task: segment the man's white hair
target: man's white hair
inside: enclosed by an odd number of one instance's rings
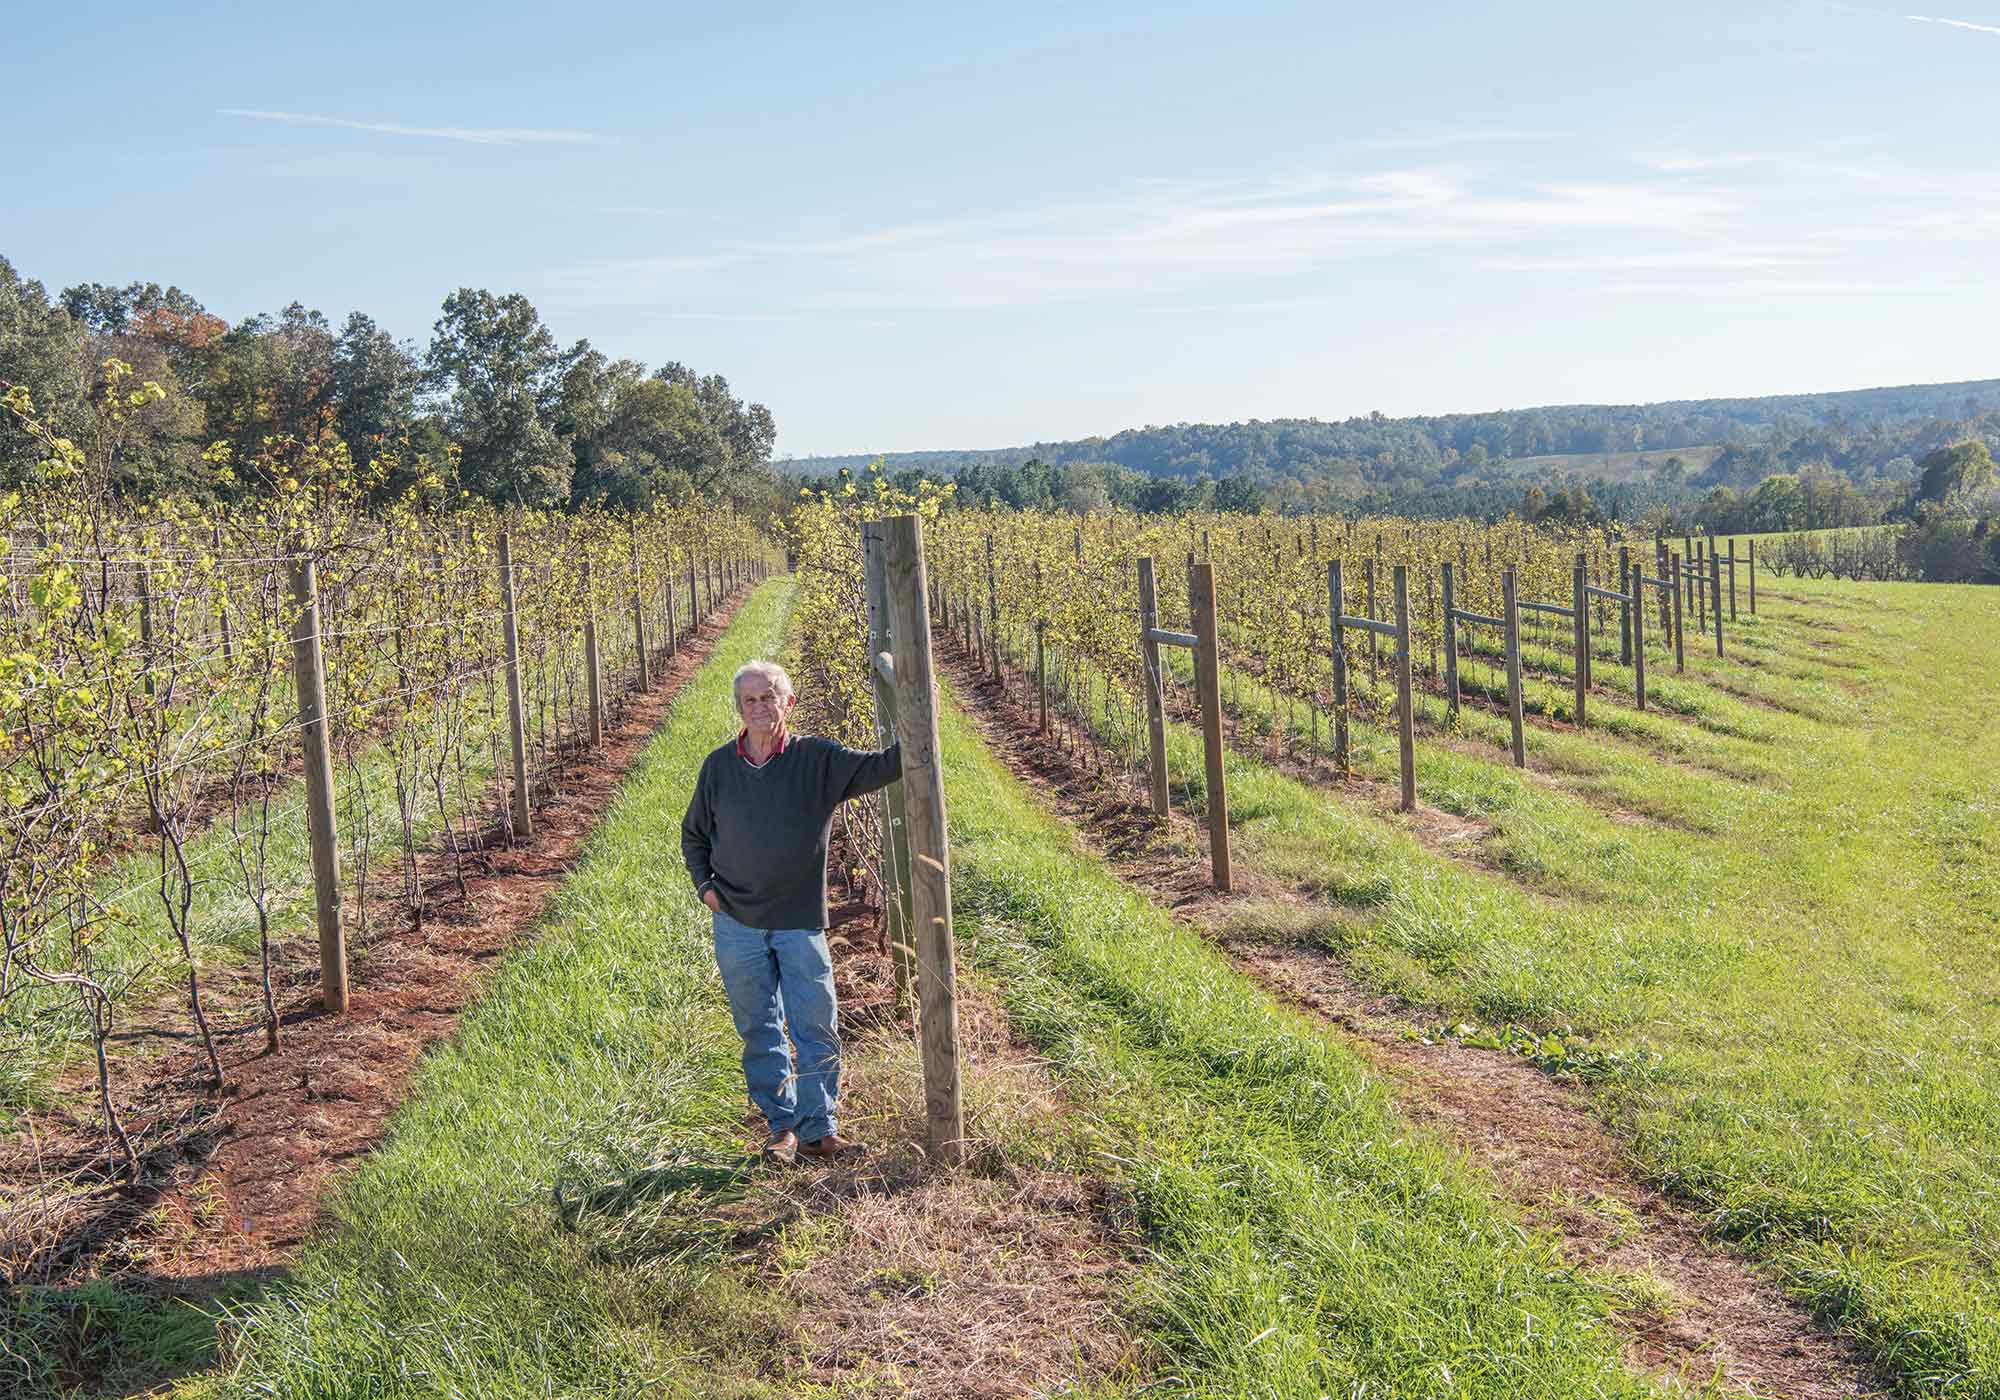
[[[749,677],[763,677],[769,682],[775,692],[782,696],[794,695],[791,679],[785,669],[777,663],[769,660],[753,659],[740,666],[734,674],[732,685],[732,696],[740,696],[742,682]]]

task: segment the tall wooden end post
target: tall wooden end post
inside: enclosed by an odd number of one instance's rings
[[[1189,570],[1190,612],[1194,622],[1196,682],[1201,704],[1204,751],[1204,769],[1211,845],[1212,885],[1217,891],[1228,892],[1233,888],[1224,771],[1224,758],[1219,677],[1219,651],[1214,564],[1200,561]]]
[[[958,1047],[948,841],[931,639],[924,602],[927,585],[922,530],[918,517],[906,514],[884,521],[890,624],[895,650],[896,729],[902,745],[902,780],[910,848],[911,896],[926,1104],[927,1146],[933,1155],[953,1165],[963,1161],[966,1144]]]
[[[1450,561],[1441,564],[1444,635],[1444,678],[1448,715],[1455,719],[1459,712],[1460,702],[1458,680],[1457,625],[1455,602],[1454,567]]]
[[[1757,615],[1757,598],[1756,591],[1757,581],[1755,551],[1755,540],[1751,539],[1747,544],[1749,585],[1748,590],[1749,611],[1753,617]]]
[[[339,887],[340,874],[336,836],[332,760],[324,686],[324,674],[315,559],[296,547],[290,562],[290,586],[297,615],[293,624],[294,665],[304,754],[308,826],[315,889],[323,1006],[330,1014],[344,1014],[349,1008],[349,983]]]
[[[1137,561],[1142,662],[1148,721],[1150,795],[1154,816],[1164,818],[1168,815],[1169,801],[1163,685],[1160,646],[1153,634],[1158,625],[1158,612],[1154,558],[1142,555]]]
[[[520,661],[514,566],[512,561],[510,532],[503,529],[498,536],[498,557],[502,589],[505,665],[513,774],[514,778],[512,802],[514,829],[518,838],[533,835],[526,755],[526,729]]]
[[[1399,810],[1412,812],[1416,804],[1415,792],[1411,636],[1409,616],[1407,566],[1400,563],[1393,566],[1393,584],[1396,636],[1396,680],[1398,699],[1398,724],[1401,787]]]
[[[913,1005],[915,954],[913,934],[910,854],[904,784],[900,778],[880,792],[885,917],[898,1010],[906,1013]],[[870,671],[875,702],[877,742],[884,745],[896,736],[897,706],[894,685],[874,660],[893,649],[888,587],[886,538],[881,521],[863,523],[864,567]]]
[[[1511,756],[1515,767],[1525,767],[1524,726],[1524,707],[1522,691],[1519,614],[1515,568],[1507,565],[1502,572],[1504,639],[1508,687],[1508,700],[1511,731]]]

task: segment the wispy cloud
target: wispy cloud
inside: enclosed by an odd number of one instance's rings
[[[267,110],[226,108],[218,110],[221,115],[288,124],[326,127],[392,135],[439,139],[490,145],[557,144],[591,144],[601,139],[590,132],[523,128],[486,128],[439,126],[418,126],[399,123],[364,121],[320,115]]]
[[[2000,26],[1984,24],[1964,20],[1917,15],[1907,15],[1903,17],[1910,21],[1938,25],[1987,34],[2000,35]]]
[[[1333,303],[1378,275],[1546,276],[1565,293],[1658,294],[1664,287],[1870,293],[1952,276],[1942,260],[1958,259],[2000,229],[2000,201],[1959,174],[1861,158],[1833,165],[1811,152],[1754,155],[1727,148],[1713,155],[1678,149],[1669,162],[1641,157],[1582,179],[1525,171],[1516,162],[1418,161],[1343,172],[1286,171],[1249,179],[1142,178],[1080,200],[1007,205],[939,218],[931,210],[841,226],[812,221],[684,245],[663,257],[598,259],[560,269],[545,286],[549,295],[598,304],[645,302],[687,321],[716,319],[738,306],[814,319],[983,312],[1033,314],[1061,304],[1114,303],[1160,318],[1268,312]],[[1738,178],[1732,168],[1755,163],[1756,178]]]

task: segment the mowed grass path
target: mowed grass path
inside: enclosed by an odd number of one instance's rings
[[[1081,1132],[1099,1143],[1099,1161],[1131,1195],[1149,1261],[1134,1311],[1167,1360],[1146,1394],[1209,1397],[1433,1396],[1599,1397],[1673,1394],[1621,1368],[1616,1313],[1651,1301],[1632,1281],[1583,1275],[1490,1198],[1449,1149],[1403,1120],[1357,1053],[1329,1029],[1279,1007],[1194,930],[1121,881],[990,756],[955,706],[942,720],[960,948],[992,980],[1017,1029],[1049,1056]]]
[[[1587,1081],[1658,1183],[1709,1211],[1716,1232],[1776,1260],[1794,1290],[1866,1340],[1912,1393],[2000,1396],[2000,778],[2000,593],[1969,587],[1760,581],[1761,618],[1740,620],[1724,662],[1690,652],[1687,678],[1655,672],[1662,713],[1596,706],[1591,733],[1530,731],[1530,776],[1500,762],[1504,722],[1470,713],[1460,739],[1418,744],[1419,800],[1483,824],[1481,860],[1456,859],[1353,799],[1292,780],[1243,755],[1230,756],[1232,818],[1240,850],[1260,867],[1324,897],[1323,940],[1344,954],[1362,979],[1448,1021],[1560,1037],[1559,1062]],[[1200,753],[1185,728],[1173,739],[1175,780],[1191,794],[1200,788]],[[1358,767],[1379,779],[1393,776],[1394,746],[1365,732]],[[1252,685],[1238,698],[1253,726],[1271,707]],[[1630,679],[1600,663],[1599,682]]]

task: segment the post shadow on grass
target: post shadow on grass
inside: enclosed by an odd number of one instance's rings
[[[107,1394],[148,1395],[170,1384],[212,1368],[221,1361],[226,1313],[259,1301],[286,1273],[275,1267],[173,1277],[133,1272],[73,1285],[0,1285],[0,1392],[9,1395]]]
[[[586,1242],[598,1256],[628,1263],[638,1260],[692,1259],[750,1245],[775,1233],[798,1217],[795,1205],[774,1201],[766,1219],[720,1214],[720,1208],[741,1202],[761,1162],[754,1154],[688,1153],[611,1175],[574,1160],[560,1171],[550,1190],[560,1228]]]

